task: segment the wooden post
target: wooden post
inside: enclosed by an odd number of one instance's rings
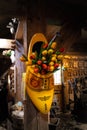
[[[28,95],[26,93],[26,98],[27,100],[25,104],[25,111],[24,126],[24,130],[30,130],[28,129],[33,130],[48,130],[48,118],[47,117],[49,116],[40,113],[33,104],[30,99]]]
[[[26,99],[24,109],[24,130],[48,130],[48,113],[47,115],[41,114],[33,104],[26,92]],[[31,38],[35,33],[42,32],[42,33],[45,32],[45,23],[43,19],[31,18],[33,19],[29,19],[28,21],[28,25],[27,28],[28,26],[27,30],[28,28],[28,33],[27,37],[28,41],[27,49],[28,49],[30,40],[31,40]],[[26,42],[25,43],[26,45]]]
[[[19,42],[22,38],[23,43],[22,43],[24,50],[23,48],[23,52],[27,55],[27,53],[30,41],[32,36],[36,33],[45,33],[45,28],[46,26],[44,21],[45,21],[44,17],[38,13],[38,16],[33,17],[35,18],[31,17],[30,20],[28,17],[28,22],[26,18],[22,21],[21,22],[19,26],[19,30],[20,30],[16,36],[16,38]],[[26,92],[26,100],[24,102],[24,130],[48,130],[48,113],[47,115],[41,114],[33,104]],[[26,65],[24,69],[23,70],[23,71],[25,70],[26,72]],[[39,9],[38,12],[40,11]],[[40,16],[42,17],[37,17]],[[19,91],[18,88],[17,90]],[[20,82],[19,83],[20,85]]]

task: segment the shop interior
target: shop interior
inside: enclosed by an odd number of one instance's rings
[[[87,123],[87,2],[84,0],[76,1],[66,0],[66,2],[58,0],[59,1],[55,0],[54,2],[49,1],[45,1],[41,3],[39,0],[34,4],[31,0],[28,2],[23,0],[18,2],[17,0],[11,2],[10,0],[9,1],[9,5],[6,1],[2,1],[0,7],[0,40],[0,69],[1,67],[0,74],[0,124],[1,130],[45,130],[75,130],[76,128],[79,130],[86,130],[87,126],[82,125]],[[64,47],[64,51],[63,54],[59,55],[60,65],[60,69],[53,74],[54,78],[54,94],[52,103],[50,111],[45,115],[39,112],[32,102],[28,96],[26,92],[26,84],[25,80],[26,67],[25,63],[20,61],[21,54],[27,55],[30,41],[32,36],[37,32],[44,33],[48,41],[53,38],[57,31],[60,35],[54,40],[58,43],[57,48]],[[5,9],[3,11],[1,5],[3,5]],[[71,121],[67,123],[67,117]],[[38,50],[39,46],[37,48],[33,48]],[[74,122],[73,124],[70,122]],[[35,122],[35,126],[33,125]]]

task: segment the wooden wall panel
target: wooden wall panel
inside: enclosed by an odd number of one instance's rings
[[[23,64],[20,60],[20,57],[24,51],[24,49],[21,43],[17,41],[16,40],[16,45],[15,54],[16,60],[15,64],[16,68],[16,101],[21,101],[22,100],[21,97],[21,88],[22,78],[22,74],[24,71],[24,62]],[[17,46],[17,44],[18,44],[18,45]]]

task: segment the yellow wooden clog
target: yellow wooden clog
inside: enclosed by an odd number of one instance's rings
[[[51,107],[54,91],[54,84],[53,75],[52,73],[48,74],[41,75],[40,73],[34,73],[34,69],[33,69],[32,65],[28,66],[27,65],[26,72],[26,89],[29,96],[36,107],[41,113],[46,114],[48,113]],[[39,48],[43,42],[46,43],[47,43],[47,41],[45,37],[42,33],[36,33],[32,38],[30,42],[28,53],[28,58],[29,62],[31,60],[30,57],[31,53],[36,50],[38,53],[39,49]]]

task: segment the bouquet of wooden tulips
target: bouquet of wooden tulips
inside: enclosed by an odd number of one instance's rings
[[[52,73],[57,70],[58,70],[59,65],[60,61],[58,57],[63,51],[64,53],[64,48],[60,48],[58,51],[57,47],[57,43],[54,41],[50,42],[52,43],[42,43],[40,50],[40,52],[38,55],[37,50],[34,52],[32,52],[29,58],[30,60],[28,61],[27,57],[23,54],[21,58],[20,56],[20,60],[22,61],[26,61],[27,65],[31,65],[34,71],[34,73],[39,73],[43,75],[48,73]]]

